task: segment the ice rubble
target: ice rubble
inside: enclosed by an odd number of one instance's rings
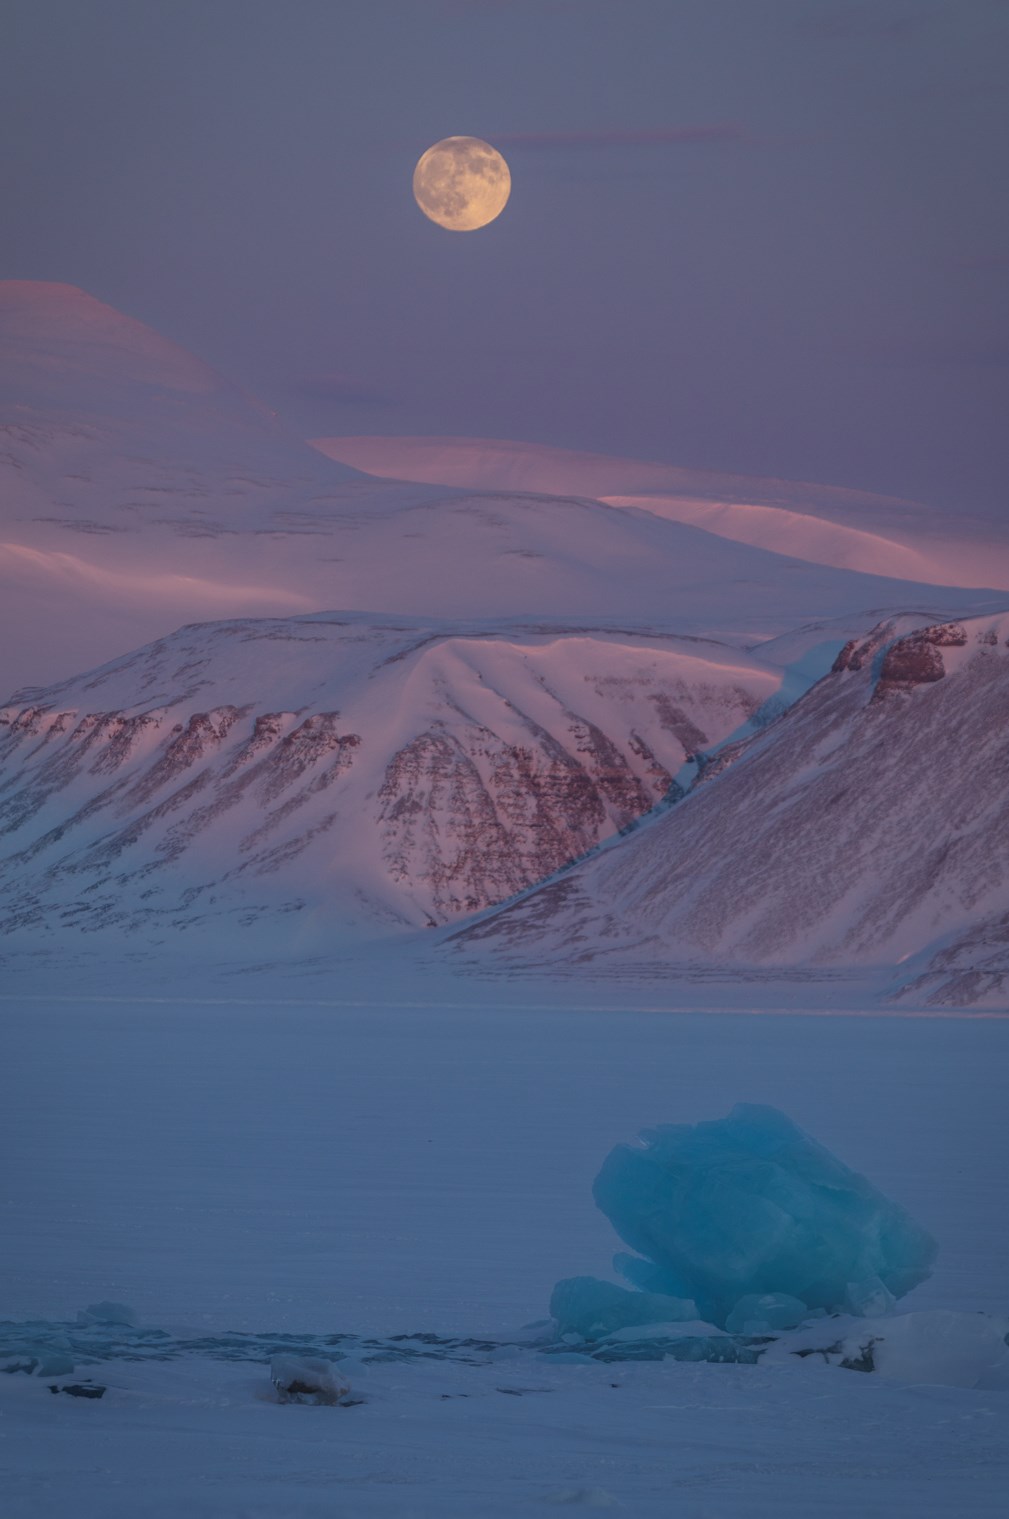
[[[657,1293],[637,1292],[589,1277],[575,1277],[558,1282],[551,1297],[550,1313],[562,1338],[573,1335],[585,1340],[596,1340],[611,1336],[622,1329],[657,1324],[676,1324],[699,1319],[695,1302]]]
[[[637,1255],[618,1254],[615,1267],[640,1291],[616,1297],[614,1285],[580,1277],[558,1285],[552,1305],[557,1322],[589,1339],[595,1326],[605,1333],[630,1325],[696,1316],[737,1334],[775,1333],[822,1313],[880,1314],[929,1275],[938,1246],[903,1210],[772,1107],[741,1104],[723,1119],[690,1125],[668,1125],[642,1132],[638,1145],[618,1145],[606,1159],[593,1187],[596,1203]],[[691,1312],[670,1312],[673,1299]]]
[[[10,1374],[21,1373],[42,1378],[72,1374],[75,1368],[75,1361],[68,1342],[64,1339],[55,1343],[41,1342],[30,1337],[0,1335],[0,1371]]]
[[[762,1348],[762,1364],[794,1364],[795,1357],[877,1374],[882,1379],[908,1385],[950,1386],[987,1391],[1009,1391],[1009,1318],[1004,1316],[938,1309],[898,1314],[870,1320],[841,1316],[826,1317],[791,1333],[784,1333]]]

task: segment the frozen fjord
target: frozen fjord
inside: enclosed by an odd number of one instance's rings
[[[715,1017],[572,1011],[218,1006],[179,1003],[5,1003],[9,1086],[1,1118],[9,1165],[7,1317],[66,1317],[103,1296],[132,1302],[147,1323],[190,1330],[502,1335],[545,1313],[552,1283],[611,1253],[612,1231],[591,1200],[591,1182],[610,1147],[648,1121],[705,1119],[740,1097],[779,1105],[911,1211],[941,1242],[935,1275],[905,1301],[907,1308],[1003,1311],[1009,1253],[1000,1116],[1009,1021],[976,1019]],[[907,1388],[805,1361],[779,1366],[552,1366],[523,1355],[478,1367],[440,1362],[368,1368],[355,1376],[370,1400],[358,1409],[283,1409],[263,1401],[268,1368],[199,1360],[101,1367],[111,1391],[100,1404],[53,1398],[33,1379],[5,1376],[1,1389],[13,1455],[11,1514],[37,1512],[40,1492],[87,1515],[216,1513],[326,1515],[555,1513],[557,1504],[616,1506],[644,1516],[798,1514],[995,1512],[1009,1476],[1009,1398],[957,1388]]]
[[[8,1167],[6,1316],[70,1317],[85,1304],[107,1298],[132,1303],[147,1324],[197,1323],[214,1330],[495,1333],[543,1316],[553,1283],[613,1254],[613,1230],[591,1200],[591,1185],[608,1150],[644,1125],[718,1117],[736,1099],[777,1105],[907,1210],[940,1242],[935,1272],[906,1305],[1003,1312],[1009,1233],[1002,1203],[1009,1148],[1001,1118],[1009,1020],[906,1017],[817,1018],[557,1010],[548,1013],[490,1006],[452,1009],[200,1003],[4,1002],[7,1093],[0,1115]]]

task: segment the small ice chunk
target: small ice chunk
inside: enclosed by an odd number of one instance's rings
[[[900,1208],[772,1107],[737,1105],[727,1118],[691,1125],[666,1126],[643,1132],[638,1146],[618,1145],[605,1161],[593,1188],[596,1203],[639,1257],[617,1257],[621,1272],[646,1291],[695,1300],[703,1318],[722,1327],[741,1297],[780,1293],[829,1312],[845,1310],[848,1285],[877,1279],[897,1299],[928,1277],[936,1254],[936,1243]]]
[[[525,1346],[549,1345],[554,1341],[556,1334],[556,1326],[553,1319],[549,1318],[525,1324],[518,1329],[511,1331],[509,1338],[511,1342]]]
[[[91,1305],[77,1313],[77,1323],[80,1327],[101,1324],[135,1327],[139,1326],[139,1314],[126,1304],[110,1301],[104,1301]]]
[[[290,1354],[277,1354],[271,1359],[270,1374],[280,1402],[322,1405],[336,1405],[350,1393],[350,1385],[335,1363],[326,1359],[295,1356]]]
[[[550,1303],[550,1313],[556,1322],[559,1337],[570,1343],[569,1336],[576,1335],[582,1340],[597,1341],[625,1328],[661,1323],[666,1324],[698,1319],[699,1315],[693,1301],[654,1293],[631,1291],[618,1285],[585,1276],[561,1280],[554,1288]]]
[[[610,1493],[604,1489],[596,1487],[589,1488],[573,1488],[556,1490],[546,1495],[546,1502],[561,1505],[577,1505],[595,1509],[612,1509],[620,1506],[618,1500]]]
[[[16,1338],[10,1348],[0,1347],[0,1369],[10,1373],[21,1372],[39,1377],[58,1376],[73,1373],[75,1364],[69,1341],[65,1336],[54,1336],[43,1341]]]
[[[808,1317],[809,1311],[805,1303],[794,1297],[784,1293],[748,1294],[738,1301],[726,1318],[725,1327],[729,1332],[747,1335],[760,1335],[794,1328]]]
[[[847,1285],[844,1305],[847,1311],[858,1317],[877,1317],[892,1313],[896,1302],[895,1297],[877,1275],[856,1283],[852,1282]]]
[[[73,1356],[57,1349],[50,1349],[43,1352],[34,1373],[37,1377],[47,1377],[60,1376],[72,1374],[75,1368]]]

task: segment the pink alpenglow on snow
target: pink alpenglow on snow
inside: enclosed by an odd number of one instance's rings
[[[896,579],[953,586],[1009,588],[1009,534],[1003,521],[972,516],[961,508],[946,510],[867,492],[802,482],[702,471],[500,439],[369,436],[312,439],[314,446],[332,459],[379,477],[430,482],[460,487],[580,495],[698,527],[719,536],[802,560]]]
[[[160,334],[72,286],[0,281],[0,581],[6,613],[19,634],[0,648],[0,693],[58,679],[197,620],[335,609],[429,617],[577,619],[580,624],[657,625],[678,633],[729,638],[745,645],[824,618],[894,611],[912,601],[947,616],[982,610],[992,592],[936,591],[938,585],[977,585],[971,573],[952,572],[960,546],[973,544],[967,521],[938,519],[911,505],[771,481],[749,481],[517,445],[429,440],[426,453],[407,438],[400,480],[379,480],[310,447],[237,386]],[[1000,544],[989,529],[982,543],[988,585],[1004,584]],[[453,475],[441,466],[449,456],[462,464]]]

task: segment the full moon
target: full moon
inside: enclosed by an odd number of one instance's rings
[[[486,225],[499,215],[507,203],[511,187],[511,177],[507,163],[501,154],[485,141],[469,136],[454,136],[439,141],[424,153],[417,164],[413,178],[413,192],[418,205],[428,218],[449,231],[471,231]]]

